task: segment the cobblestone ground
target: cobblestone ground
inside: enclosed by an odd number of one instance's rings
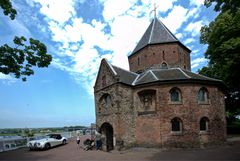
[[[68,144],[63,146],[56,147],[46,151],[30,151],[26,148],[10,151],[0,153],[0,161],[140,161],[171,160],[175,160],[194,161],[192,160],[202,161],[200,160],[207,161],[211,160],[218,161],[227,161],[231,160],[240,161],[240,143],[236,142],[229,145],[225,145],[220,147],[211,147],[203,149],[178,149],[170,150],[156,149],[138,148],[134,148],[130,150],[122,151],[116,151],[114,150],[110,152],[96,151],[97,150],[84,151],[82,148],[78,149],[75,140],[69,140]]]

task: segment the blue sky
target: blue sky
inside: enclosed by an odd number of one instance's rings
[[[203,5],[203,0],[189,0],[184,1],[176,0],[126,0],[122,1],[118,0],[64,0],[14,0],[13,5],[17,10],[18,13],[16,19],[12,21],[9,17],[4,16],[1,9],[0,18],[0,46],[6,43],[10,44],[15,35],[35,38],[43,42],[48,47],[48,53],[53,56],[53,62],[48,68],[36,69],[34,76],[28,77],[27,82],[23,82],[9,75],[0,74],[0,128],[30,127],[50,127],[78,125],[88,125],[95,122],[95,108],[93,88],[101,59],[106,58],[113,64],[128,70],[127,54],[128,56],[136,45],[147,28],[154,14],[149,14],[153,8],[153,4],[157,3],[157,16],[170,30],[180,41],[192,50],[191,57],[191,61],[192,71],[195,72],[208,62],[204,57],[206,46],[199,43],[200,30],[201,26],[208,24],[219,14],[213,11],[212,7],[207,9]]]

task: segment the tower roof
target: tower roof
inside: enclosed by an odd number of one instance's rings
[[[171,32],[162,22],[155,17],[152,21],[151,23],[140,40],[130,56],[134,54],[138,51],[145,47],[146,46],[151,44],[168,43],[174,42],[178,42],[186,48]]]

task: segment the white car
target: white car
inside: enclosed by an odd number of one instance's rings
[[[67,139],[64,137],[63,137],[59,134],[50,134],[48,135],[44,138],[42,139],[29,141],[26,146],[30,148],[30,150],[39,149],[48,149],[55,146],[62,145],[66,144],[67,143]]]

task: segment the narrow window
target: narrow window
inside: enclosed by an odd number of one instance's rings
[[[207,117],[203,117],[202,119],[201,117],[200,124],[200,131],[208,131],[209,127],[208,129],[209,121],[209,119]]]
[[[172,130],[172,132],[181,132],[182,130],[182,123],[180,119],[179,118],[175,118],[171,120]]]
[[[208,99],[208,93],[206,88],[203,87],[199,90],[198,95],[198,102],[206,103]]]
[[[111,99],[110,94],[109,96],[108,94],[104,96],[104,100],[106,105],[106,107],[110,107],[111,103]]]
[[[138,67],[140,64],[140,58],[138,56]]]
[[[181,100],[181,93],[179,89],[178,88],[174,88],[170,90],[170,95],[171,99],[170,97],[171,101],[172,102],[180,102]]]

